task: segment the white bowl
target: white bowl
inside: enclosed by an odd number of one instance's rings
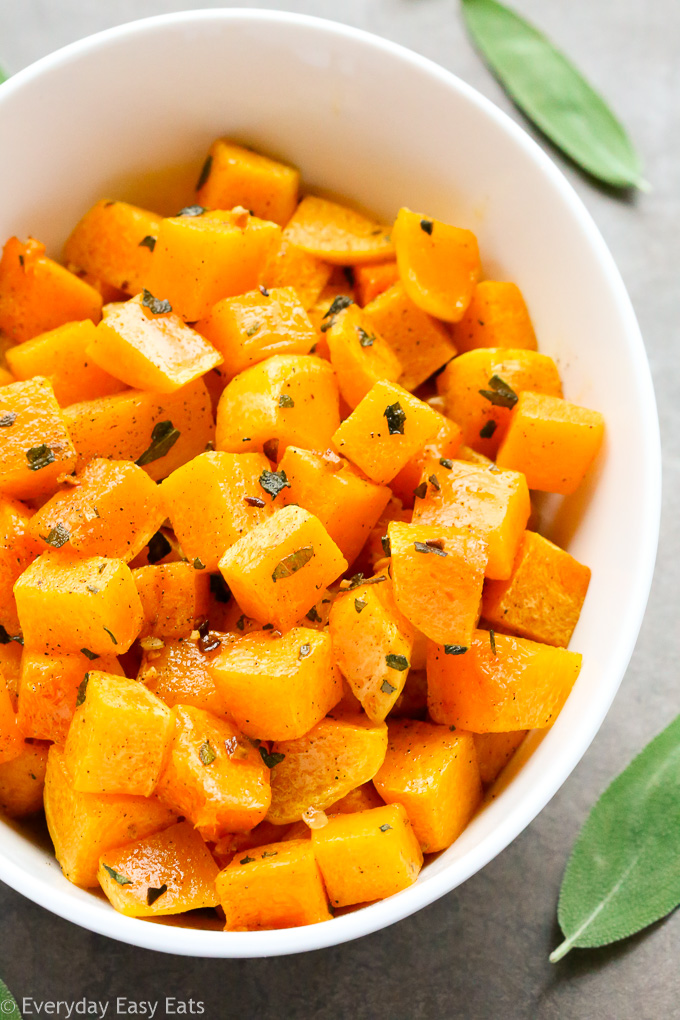
[[[74,44],[20,72],[0,89],[1,190],[0,237],[33,234],[57,253],[72,224],[100,196],[150,200],[158,168],[176,167],[175,177],[195,179],[209,143],[219,134],[240,138],[301,166],[306,183],[346,196],[389,218],[403,204],[476,231],[488,276],[516,280],[525,293],[542,349],[558,359],[569,398],[602,411],[607,421],[606,448],[590,485],[570,501],[545,500],[547,531],[593,569],[593,580],[572,645],[585,656],[582,674],[551,732],[530,738],[507,782],[450,849],[426,866],[415,885],[393,897],[322,924],[283,931],[236,933],[192,930],[123,917],[101,899],[66,882],[52,857],[14,827],[0,823],[0,878],[35,902],[89,929],[146,948],[195,956],[251,957],[298,952],[333,945],[375,931],[414,912],[459,885],[506,847],[549,801],[582,756],[602,722],[627,667],[644,612],[655,559],[660,505],[660,455],[657,414],[648,365],[634,313],[610,253],[582,204],[550,159],[517,125],[474,90],[438,66],[392,43],[344,26],[298,15],[252,10],[210,10],[162,16],[107,31]]]

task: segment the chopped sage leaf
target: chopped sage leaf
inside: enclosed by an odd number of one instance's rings
[[[104,626],[103,628],[109,636],[114,645],[115,645],[119,644],[115,636],[108,628]]]
[[[304,658],[310,655],[311,651],[311,644],[304,644],[300,646],[299,655],[300,659]]]
[[[204,207],[197,204],[182,208],[177,214],[178,217],[197,217],[202,215],[208,210]]]
[[[325,332],[333,325],[335,316],[342,311],[354,303],[352,298],[346,295],[338,295],[332,302],[328,310],[324,315],[320,328],[321,332]]]
[[[163,894],[167,892],[168,887],[166,883],[164,883],[159,887],[149,887],[147,890],[147,904],[150,908]]]
[[[278,403],[280,407],[289,408],[295,407],[294,400],[287,394],[281,394]]]
[[[259,285],[259,289],[263,297],[270,297],[270,292],[264,285],[260,284]]]
[[[89,678],[89,673],[85,673],[84,677],[77,689],[76,706],[77,707],[83,704],[86,699],[86,695]]]
[[[270,857],[277,856],[278,855],[278,851],[266,851],[266,850],[261,853],[261,857],[262,859]]]
[[[425,498],[427,491],[427,484],[424,480],[413,490],[414,496],[417,498]]]
[[[517,402],[518,397],[514,390],[499,376],[495,373],[489,380],[488,384],[491,389],[484,389],[477,391],[486,399],[495,406],[510,408],[514,407]]]
[[[495,637],[495,632],[492,628],[489,632],[489,636],[490,644],[494,656],[497,656],[497,653]]]
[[[246,335],[249,339],[254,336],[258,333],[262,326],[262,322],[258,322],[253,324],[246,329]]]
[[[68,542],[70,538],[70,531],[61,523],[57,523],[50,531],[47,536],[41,536],[46,543],[55,548],[60,548]]]
[[[441,491],[441,486],[436,475],[432,473],[428,478],[428,480],[432,486],[436,491]]]
[[[387,558],[391,556],[391,545],[389,535],[385,535],[381,536],[381,543],[384,554]]]
[[[112,879],[118,884],[122,886],[133,884],[131,880],[112,867],[104,863],[103,862],[103,867]]]
[[[209,583],[210,591],[217,602],[225,604],[231,600],[231,592],[221,574],[211,574]]]
[[[389,653],[385,658],[387,666],[398,671],[405,671],[409,669],[410,665],[408,659],[402,654]]]
[[[385,823],[379,826],[379,828],[381,832],[385,832],[392,829],[393,828],[390,824],[386,823]]]
[[[17,417],[17,412],[8,412],[0,416],[0,427],[9,427],[14,424]]]
[[[398,401],[385,408],[383,415],[387,420],[389,434],[404,434],[404,425],[406,418],[406,414]]]
[[[343,591],[350,591],[363,584],[376,584],[387,580],[386,576],[380,575],[369,578],[364,577],[363,573],[359,572],[351,577],[347,587]]]
[[[247,855],[242,859],[240,859],[240,863],[244,865],[256,861],[254,860],[256,859],[251,857]]]
[[[439,462],[441,466],[442,466],[448,470],[451,470],[453,467],[453,460],[446,458],[440,458]]]
[[[153,565],[157,563],[171,552],[172,548],[170,543],[163,533],[159,531],[154,534],[148,544],[147,549],[148,549],[147,556],[148,563]]]
[[[322,619],[315,606],[307,613],[306,618],[312,622],[320,623]]]
[[[194,569],[199,570],[205,570],[205,564],[201,561],[199,557],[196,557],[193,562]]]
[[[245,621],[245,614],[241,614],[236,623],[237,628],[241,631],[245,630],[244,629]]]
[[[285,754],[278,752],[269,752],[265,747],[261,746],[258,749],[264,763],[267,768],[272,769],[284,760]]]
[[[493,419],[489,419],[479,431],[479,436],[482,438],[491,438],[496,430],[497,426],[497,422]]]
[[[254,496],[244,496],[244,502],[251,507],[264,508],[266,504],[265,501],[258,497]]]
[[[212,170],[213,156],[209,154],[203,164],[197,181],[195,190],[198,191],[206,184]]]
[[[291,487],[284,470],[278,471],[272,471],[264,469],[259,478],[259,484],[272,498],[273,501],[277,496],[285,487]]]
[[[360,345],[365,348],[373,345],[376,339],[375,335],[370,334],[365,330],[361,327],[357,327],[357,333],[358,331]]]
[[[33,447],[26,451],[26,455],[28,462],[30,471],[37,471],[42,469],[55,462],[56,458],[52,449],[43,443],[41,446]]]
[[[361,599],[359,598],[355,598],[354,603],[356,612],[361,613],[364,608],[365,608],[367,604],[366,600]]]
[[[156,423],[153,428],[149,447],[144,451],[136,461],[137,466],[143,467],[165,456],[174,445],[180,437],[180,431],[174,427],[172,421],[167,420]]]
[[[138,247],[144,247],[148,248],[153,253],[156,244],[157,238],[152,235],[146,235],[139,243]]]
[[[216,760],[217,756],[216,752],[213,748],[208,739],[206,739],[200,747],[198,753],[199,759],[204,766],[207,766],[211,764]]]
[[[99,658],[99,654],[93,652],[89,649],[85,647],[80,649],[81,653],[91,660],[95,660]]]
[[[157,298],[146,289],[143,289],[142,305],[150,310],[153,315],[161,315],[169,313],[173,310],[170,302],[166,299],[161,299]]]
[[[444,650],[445,654],[454,655],[459,655],[464,654],[468,651],[468,647],[457,644],[444,644]]]
[[[92,585],[87,584],[86,588],[90,593],[95,594],[99,594],[100,590],[99,588],[93,585]]]
[[[434,224],[432,220],[426,219],[424,218],[420,220],[420,226],[423,231],[429,235],[432,235],[433,229]]]
[[[275,582],[283,578],[288,577],[295,573],[307,564],[311,560],[314,555],[314,550],[313,546],[305,546],[289,554],[281,560],[272,573],[272,580]]]
[[[387,680],[384,680],[381,685],[381,691],[387,694],[391,694],[395,692],[397,688],[389,683]]]

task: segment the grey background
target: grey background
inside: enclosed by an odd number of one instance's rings
[[[618,698],[591,749],[565,785],[530,828],[481,873],[431,907],[385,931],[338,948],[290,958],[248,961],[200,961],[157,955],[118,944],[65,923],[0,884],[0,972],[18,997],[70,1000],[86,997],[110,1001],[108,1016],[115,1015],[115,996],[161,1001],[167,995],[204,1000],[208,1017],[281,1018],[514,1018],[583,1018],[652,1020],[680,1016],[678,965],[680,914],[611,949],[574,952],[555,968],[546,959],[559,938],[554,906],[570,846],[597,795],[634,754],[680,710],[677,573],[680,527],[675,506],[680,484],[680,379],[673,353],[680,313],[680,1],[664,0],[515,0],[515,7],[541,25],[572,56],[619,112],[644,156],[652,193],[623,201],[590,184],[556,155],[601,229],[621,269],[640,319],[656,384],[665,460],[665,499],[658,564],[649,607],[638,645]],[[237,4],[167,0],[0,0],[0,62],[12,72],[55,48],[100,29],[140,17],[196,6],[265,6],[335,18],[403,43],[456,72],[521,121],[465,38],[456,0],[306,0]]]

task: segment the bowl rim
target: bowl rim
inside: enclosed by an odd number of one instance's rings
[[[661,452],[659,422],[650,368],[633,307],[614,259],[585,205],[552,159],[518,123],[477,90],[435,62],[395,42],[352,26],[310,15],[268,9],[218,8],[174,12],[127,22],[77,40],[41,58],[8,79],[0,89],[0,106],[28,83],[84,54],[131,36],[201,21],[281,23],[331,35],[388,54],[458,93],[515,142],[550,181],[578,223],[609,284],[627,328],[628,352],[636,370],[646,460],[640,467],[643,496],[640,565],[628,618],[627,640],[619,642],[607,671],[610,681],[597,707],[574,736],[570,749],[563,753],[559,776],[548,771],[535,787],[530,803],[526,798],[511,808],[503,822],[479,842],[476,853],[451,862],[445,871],[386,899],[334,919],[332,923],[290,929],[256,932],[209,931],[157,924],[101,909],[101,902],[80,890],[58,889],[33,877],[0,850],[0,878],[16,891],[59,916],[92,931],[138,947],[168,953],[207,958],[249,958],[300,953],[341,944],[385,928],[435,901],[482,869],[529,825],[568,778],[596,735],[619,688],[639,634],[654,573],[661,514]]]

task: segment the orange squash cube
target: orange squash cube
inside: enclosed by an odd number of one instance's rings
[[[261,274],[260,283],[267,289],[287,287],[293,287],[306,311],[313,306],[329,280],[333,268],[329,264],[303,251],[282,236],[279,247],[272,250]]]
[[[304,812],[311,808],[325,810],[352,790],[373,778],[384,761],[387,745],[387,728],[384,723],[374,723],[362,715],[349,715],[337,712],[337,718],[324,718],[305,735],[295,740],[273,742],[271,753],[276,762],[271,772],[272,800],[267,819],[275,824],[287,824],[300,820]]]
[[[146,285],[150,292],[161,300],[169,300],[175,313],[190,323],[205,317],[215,303],[224,298],[255,289],[271,249],[278,245],[281,234],[280,227],[274,223],[261,220],[248,214],[218,211],[214,213],[188,214],[162,220],[152,258]]]
[[[118,912],[131,917],[160,916],[180,913],[191,910],[216,906],[218,901],[215,882],[219,869],[202,838],[188,822],[181,822],[155,834],[121,848],[105,852],[100,859],[97,877],[104,893]]]
[[[0,809],[8,818],[21,818],[39,811],[43,806],[43,792],[49,746],[45,743],[27,742],[18,756],[0,765]]]
[[[176,821],[176,813],[155,798],[121,795],[84,793],[76,791],[65,764],[63,750],[56,744],[49,749],[44,794],[45,814],[56,857],[66,878],[73,883],[84,888],[92,888],[98,885],[97,874],[100,855],[167,828]]]
[[[526,736],[526,730],[505,732],[494,732],[475,734],[473,736],[482,783],[487,786],[493,783],[508,763]]]
[[[555,362],[546,355],[530,350],[479,348],[463,354],[451,361],[437,378],[438,391],[444,397],[446,414],[461,426],[464,444],[493,459],[507,431],[513,407],[524,389],[555,396],[562,396],[560,376]]]
[[[374,781],[377,790],[387,804],[401,804],[405,809],[423,853],[434,853],[449,847],[463,830],[481,801],[482,788],[474,741],[472,734],[452,731],[447,727],[408,719],[391,722],[388,728],[388,748],[385,760]]]
[[[515,283],[485,280],[479,282],[474,289],[470,303],[460,321],[453,326],[452,337],[460,354],[478,348],[503,348],[537,350],[537,343],[535,333],[522,293]]]
[[[14,342],[19,343],[69,322],[88,318],[97,323],[101,315],[102,299],[97,290],[51,259],[45,257],[45,245],[31,238],[26,244],[12,236],[5,245],[0,263],[0,327]]]
[[[209,394],[201,379],[172,394],[161,395],[149,392],[130,391],[72,405],[64,410],[64,418],[77,451],[79,467],[94,458],[137,461],[154,481],[158,481],[206,449],[207,444],[214,440],[214,422]]]
[[[382,293],[399,281],[399,273],[396,261],[389,261],[384,263],[354,267],[354,279],[358,305],[363,307],[371,302]]]
[[[521,471],[525,474],[530,489],[563,494],[573,493],[580,485],[598,453],[604,437],[604,419],[600,413],[576,405],[557,397],[531,392],[523,392],[515,407],[506,435],[496,457],[499,466]]]
[[[286,503],[296,504],[316,515],[349,564],[354,561],[390,499],[390,488],[372,483],[360,475],[349,462],[330,451],[318,454],[290,445],[279,463],[279,469],[286,477],[289,487],[283,489],[282,496]]]
[[[477,733],[549,727],[558,715],[580,671],[582,656],[578,654],[520,638],[479,630],[474,636],[470,647],[462,654],[448,646],[430,644],[427,663],[429,711],[433,721]]]
[[[144,651],[137,679],[171,708],[179,704],[198,708],[219,716],[225,714],[225,706],[215,686],[210,670],[212,656],[202,651],[198,642],[188,639],[164,639],[162,648]]]
[[[517,472],[500,470],[462,461],[454,461],[451,468],[441,467],[429,478],[425,494],[416,500],[413,513],[413,523],[465,529],[488,544],[487,578],[504,579],[510,576],[516,553],[531,511],[530,498],[524,475]]]
[[[19,756],[23,749],[23,734],[20,730],[12,699],[4,677],[0,674],[0,765]]]
[[[209,600],[209,575],[202,567],[198,568],[190,563],[178,562],[152,565],[133,570],[133,577],[142,605],[144,620],[139,637],[147,637],[176,639],[189,637],[195,626],[195,622],[207,615]]]
[[[351,414],[340,426],[332,437],[336,448],[361,468],[368,477],[380,484],[388,484],[422,446],[435,436],[440,428],[440,415],[429,406],[395,383],[378,381]]]
[[[318,592],[333,582],[347,567],[347,562],[319,520],[301,507],[289,506],[279,510],[241,538],[225,552],[219,564],[219,568],[229,588],[245,613],[263,623],[273,623],[279,630],[286,631],[305,615],[317,601]]]
[[[231,722],[194,707],[178,705],[171,710],[176,724],[169,754],[156,791],[159,797],[199,828],[204,838],[214,841],[226,833],[250,830],[266,817],[271,799],[269,771],[259,751]]]
[[[59,475],[73,471],[76,453],[51,385],[46,378],[36,377],[30,380],[13,383],[0,388],[0,427],[2,431],[2,459],[0,463],[0,492],[21,499],[29,499],[47,495],[55,491]]]
[[[338,387],[333,368],[326,362],[314,356],[298,355],[275,355],[247,369],[228,383],[220,399],[217,412],[216,449],[237,453],[260,451],[267,443],[267,450],[274,446],[270,459],[280,458],[288,444],[319,450],[329,448],[332,437],[340,424]]]
[[[153,213],[125,202],[101,199],[87,212],[72,231],[64,247],[64,259],[66,263],[108,285],[131,295],[139,293],[142,289],[150,268],[151,258],[162,219]]]
[[[477,239],[471,231],[459,228],[401,207],[393,228],[394,241],[400,278],[408,295],[422,310],[447,322],[459,322],[471,300],[481,269]]]
[[[510,577],[506,580],[487,581],[483,596],[483,615],[488,623],[532,640],[555,646],[567,647],[579,617],[589,584],[591,571],[568,553],[535,532],[526,531],[521,541]]]
[[[402,369],[400,384],[408,390],[414,390],[456,355],[456,350],[445,327],[415,304],[408,295],[402,283],[396,282],[364,307],[364,312],[372,326],[388,343],[401,363]]]
[[[381,261],[394,253],[389,228],[347,207],[316,196],[305,196],[284,229],[284,238],[310,254],[336,265],[358,265]]]
[[[127,651],[139,633],[143,620],[142,608],[131,572],[122,560],[97,557],[80,560],[68,560],[55,551],[43,554],[26,569],[15,585],[14,592],[26,646],[35,651],[47,649],[60,653],[76,652],[86,648],[94,655],[119,655]]]
[[[22,503],[9,497],[0,496],[0,627],[4,628],[7,634],[15,636],[19,633],[20,627],[13,592],[14,584],[20,575],[44,547],[42,543],[34,539],[29,529],[31,513]]]
[[[322,873],[330,901],[336,908],[385,898],[413,884],[422,866],[423,856],[406,811],[399,803],[350,814],[338,814],[329,819],[328,824],[312,832],[312,847]]]
[[[297,205],[300,180],[300,171],[225,139],[218,139],[213,143],[201,172],[197,195],[198,203],[210,209],[231,209],[235,206],[240,206],[252,211],[253,215],[284,226],[293,214]]]
[[[350,408],[355,408],[376,382],[383,379],[396,382],[402,374],[402,366],[393,350],[373,329],[361,310],[353,304],[332,317],[325,335],[331,362],[336,372],[341,395]]]
[[[402,502],[404,506],[412,507],[414,503],[414,493],[420,484],[425,468],[434,462],[434,470],[438,471],[459,455],[462,435],[460,427],[454,422],[440,414],[440,429],[436,436],[422,447],[391,481],[390,486],[391,490]]]
[[[329,633],[304,627],[295,627],[282,636],[266,632],[254,632],[223,646],[210,662],[210,671],[230,716],[246,736],[267,740],[289,740],[303,736],[335,706],[342,696],[342,679],[333,659]]]
[[[440,527],[435,525],[410,524],[391,522],[388,531],[391,553],[391,573],[395,600],[399,609],[412,625],[433,641],[468,646],[478,622],[488,550],[486,542],[464,529]]]
[[[50,545],[84,557],[97,555],[121,559],[128,562],[136,557],[159,529],[165,518],[165,512],[158,487],[143,470],[131,462],[95,459],[89,462],[77,477],[78,485],[65,487],[44,504],[31,519],[29,532],[42,549]]]
[[[226,931],[254,931],[297,927],[329,920],[331,916],[322,878],[309,839],[302,839],[259,846],[236,856],[229,865],[220,872],[216,880],[217,894],[226,917]]]

